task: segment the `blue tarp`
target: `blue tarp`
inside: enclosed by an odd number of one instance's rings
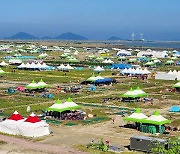
[[[172,112],[180,112],[180,108],[177,106],[175,105],[171,107],[169,111]]]
[[[95,80],[95,83],[105,83],[110,82],[108,83],[113,82],[113,79],[109,78],[103,78],[105,79],[101,79]]]
[[[119,68],[120,69],[131,68],[133,66],[130,64],[112,64],[112,67],[115,69]]]

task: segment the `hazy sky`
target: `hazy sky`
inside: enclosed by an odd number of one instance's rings
[[[90,39],[106,39],[112,36],[118,36],[122,38],[129,38],[132,32],[136,33],[136,38],[139,38],[139,32],[144,33],[144,38],[148,39],[163,40],[180,39],[180,0],[0,0],[0,37],[9,36],[21,31],[37,36],[49,36],[53,37],[65,32],[72,32],[86,37]]]

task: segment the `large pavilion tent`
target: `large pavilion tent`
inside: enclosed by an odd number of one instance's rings
[[[142,119],[146,119],[148,117],[144,114],[140,112],[142,111],[138,108],[137,107],[136,111],[129,116],[124,118],[125,121],[140,122],[141,122]]]
[[[19,128],[18,129],[19,124],[20,124],[25,120],[16,110],[9,118],[1,122],[0,123],[0,132],[7,133],[7,134],[20,135]]]
[[[4,72],[0,67],[0,75],[3,74],[5,74],[5,70]]]
[[[33,112],[27,119],[18,126],[19,127],[19,131],[21,135],[31,137],[38,137],[46,135],[49,135],[50,133],[49,129],[49,125],[45,122],[40,120]]]
[[[141,123],[144,123],[158,125],[162,125],[166,124],[171,123],[171,121],[165,118],[161,115],[160,116],[159,111],[156,110],[154,113],[154,114],[147,118],[141,121]]]

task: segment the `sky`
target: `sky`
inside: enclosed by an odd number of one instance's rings
[[[54,37],[67,32],[75,33],[86,37],[92,40],[105,40],[112,36],[116,36],[125,39],[130,39],[133,31],[136,39],[140,39],[140,33],[144,34],[144,39],[151,40],[180,40],[180,0],[1,0],[0,7],[0,38],[11,36],[19,32],[25,32],[40,37],[47,36]]]

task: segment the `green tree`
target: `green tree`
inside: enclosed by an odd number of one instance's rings
[[[157,154],[180,154],[180,138],[176,139],[170,139],[166,142],[169,144],[169,148],[167,150],[162,144],[158,143],[155,143],[155,147],[153,148],[152,149],[152,153]]]

